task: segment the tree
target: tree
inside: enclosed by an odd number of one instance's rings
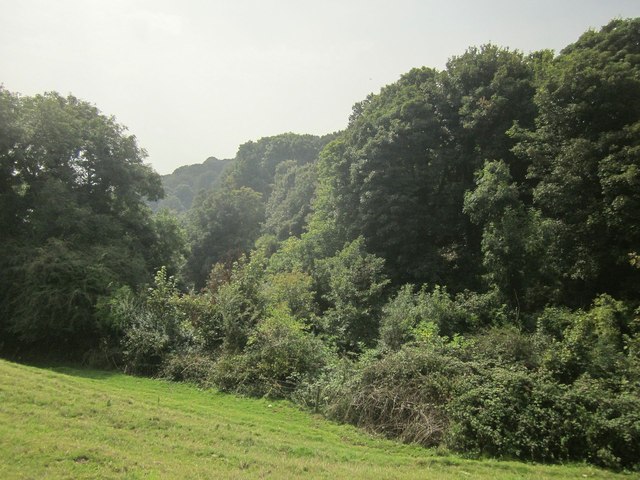
[[[146,155],[130,134],[111,117],[104,116],[95,106],[71,96],[65,97],[52,93],[23,98],[0,90],[0,120],[9,124],[0,141],[1,180],[3,184],[2,207],[2,230],[6,240],[0,256],[0,309],[5,320],[5,333],[27,345],[47,343],[49,347],[76,350],[96,344],[95,304],[99,296],[107,294],[111,288],[125,283],[132,286],[145,282],[156,268],[169,263],[174,253],[171,248],[157,249],[160,233],[155,227],[144,199],[158,199],[162,194],[159,176],[143,161]]]
[[[640,19],[613,21],[599,31],[586,32],[578,41],[564,49],[544,70],[535,100],[539,112],[534,129],[516,132],[520,141],[515,150],[522,159],[531,164],[527,180],[533,184],[533,202],[545,217],[555,220],[560,226],[554,242],[556,250],[563,253],[556,260],[560,266],[561,280],[564,285],[564,301],[577,306],[587,305],[597,293],[637,292],[640,280],[638,273],[628,266],[627,255],[640,247],[640,191],[637,187],[640,183],[640,146],[638,134],[640,127]]]
[[[468,214],[473,223],[482,226],[482,238],[481,247],[486,280],[489,287],[497,287],[514,308],[529,310],[544,306],[548,301],[557,301],[560,287],[557,283],[557,274],[553,248],[548,248],[557,232],[558,226],[553,220],[542,218],[539,211],[526,206],[520,195],[526,196],[526,189],[522,189],[513,181],[508,166],[502,161],[488,161],[476,175],[476,188],[466,193],[463,211]]]
[[[385,288],[389,282],[383,273],[384,260],[366,252],[363,239],[359,238],[347,244],[335,256],[318,262],[318,267],[326,279],[328,286],[325,298],[331,306],[325,313],[327,318],[329,336],[336,342],[341,349],[348,351],[360,351],[361,344],[370,346],[377,337],[381,311],[384,302]]]
[[[330,134],[322,137],[310,135],[299,135],[290,133],[262,138],[255,142],[251,141],[240,146],[233,165],[230,169],[229,176],[231,183],[235,188],[248,187],[264,195],[268,198],[272,189],[277,167],[282,162],[293,160],[298,166],[314,162],[317,158],[320,151],[334,136]]]
[[[264,231],[275,235],[278,239],[283,240],[289,237],[301,235],[311,212],[312,199],[315,192],[316,182],[315,164],[311,163],[299,166],[292,159],[279,164],[276,170],[273,189],[266,205],[266,216]]]
[[[510,151],[516,141],[506,133],[514,124],[533,125],[534,62],[519,53],[489,45],[476,49],[469,49],[464,55],[452,59],[444,72],[426,68],[412,70],[395,83],[355,106],[348,129],[322,152],[319,166],[321,190],[318,205],[335,211],[336,224],[346,231],[345,242],[363,235],[369,251],[385,259],[388,272],[395,283],[432,283],[456,285],[456,289],[476,288],[480,249],[481,229],[473,225],[462,211],[464,192],[473,188],[474,174],[488,158],[502,159],[516,171],[518,179],[523,178],[527,167]]]
[[[261,194],[247,187],[237,189],[227,188],[212,191],[207,195],[203,195],[196,199],[195,204],[190,214],[190,236],[191,250],[186,267],[187,277],[198,289],[203,287],[213,265],[219,262],[230,264],[244,253],[248,252],[258,237],[260,230],[260,225],[264,218],[264,206]]]

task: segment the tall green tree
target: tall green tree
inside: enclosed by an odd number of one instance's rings
[[[640,280],[627,261],[628,254],[640,248],[640,135],[640,19],[613,21],[599,31],[589,31],[564,50],[546,67],[535,100],[539,112],[534,129],[522,133],[516,151],[525,161],[531,163],[528,178],[534,185],[533,200],[544,216],[556,220],[561,226],[554,240],[557,252],[562,252],[556,260],[560,266],[561,278],[565,288],[564,302],[587,306],[596,293],[637,292]]]
[[[144,162],[145,152],[137,146],[136,139],[111,117],[104,116],[95,106],[71,96],[65,97],[52,93],[30,97],[21,97],[0,91],[0,121],[9,123],[0,143],[2,168],[2,229],[5,241],[0,256],[0,306],[6,335],[28,345],[45,344],[62,349],[74,349],[95,345],[97,330],[94,307],[98,297],[119,284],[135,285],[146,281],[154,270],[170,262],[173,251],[156,249],[161,233],[155,227],[144,199],[158,199],[162,194],[159,176]]]
[[[496,287],[514,308],[528,310],[534,309],[546,303],[559,300],[557,266],[553,256],[558,254],[550,247],[558,229],[557,222],[543,218],[538,210],[526,205],[522,197],[527,198],[527,191],[514,182],[507,165],[502,161],[490,161],[476,174],[476,189],[465,194],[464,211],[475,224],[482,226],[482,237],[481,246],[484,277],[490,287]]]
[[[314,162],[317,158],[320,150],[335,136],[331,134],[320,137],[311,135],[301,135],[289,133],[262,138],[257,141],[250,141],[240,146],[229,173],[229,177],[234,187],[248,187],[265,195],[265,200],[270,195],[278,165],[283,162],[293,160],[298,166]]]
[[[292,236],[299,237],[303,232],[312,208],[312,200],[315,193],[316,183],[316,171],[314,162],[298,166],[295,161],[289,160],[278,165],[274,179],[274,186],[266,206],[266,216],[264,228],[265,233],[274,234],[280,241]]]
[[[321,154],[320,183],[323,187],[318,205],[335,212],[336,223],[346,231],[347,241],[362,235],[370,252],[385,258],[388,271],[396,282],[455,284],[456,288],[475,287],[480,255],[481,232],[462,211],[464,192],[473,188],[474,174],[487,159],[503,159],[523,178],[527,168],[510,152],[516,141],[506,133],[514,124],[531,125],[535,111],[533,103],[535,69],[532,61],[519,53],[488,45],[452,59],[444,72],[426,68],[412,70],[398,81],[355,106],[348,129]]]

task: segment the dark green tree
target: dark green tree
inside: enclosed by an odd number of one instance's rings
[[[533,200],[544,216],[555,220],[561,225],[554,240],[555,249],[562,254],[555,259],[559,266],[565,293],[562,301],[574,305],[587,305],[596,293],[638,292],[640,277],[628,264],[628,254],[640,248],[640,169],[640,46],[640,19],[613,21],[601,30],[587,32],[575,43],[566,48],[546,67],[535,99],[539,112],[534,130],[519,133],[521,141],[516,150],[520,157],[531,164],[528,176],[533,185]]]
[[[281,240],[294,236],[298,237],[302,234],[311,211],[312,199],[315,192],[316,182],[315,164],[311,163],[298,166],[295,161],[291,160],[280,163],[276,169],[273,189],[266,205],[266,218],[264,228],[265,233],[272,234]]]
[[[264,194],[266,199],[270,195],[278,165],[284,161],[293,160],[298,165],[314,162],[317,158],[320,151],[334,136],[330,134],[322,137],[286,133],[280,135],[262,138],[257,141],[250,141],[240,146],[229,174],[232,184],[236,187],[248,187],[260,193]]]
[[[174,253],[171,248],[157,249],[159,237],[162,233],[156,229],[144,199],[157,199],[162,193],[159,176],[143,163],[146,153],[137,146],[136,139],[112,118],[101,114],[95,106],[71,96],[65,97],[52,93],[30,97],[18,97],[2,91],[0,95],[0,119],[8,125],[3,129],[0,156],[2,167],[2,229],[5,240],[0,257],[0,308],[7,337],[32,346],[46,344],[48,348],[71,351],[95,345],[97,338],[95,307],[97,298],[121,284],[136,285],[147,281],[154,270],[170,262]]]
[[[230,264],[252,248],[255,241],[258,237],[261,223],[264,219],[264,205],[261,194],[247,187],[232,189],[228,187],[211,191],[208,195],[203,195],[196,199],[194,206],[190,213],[190,237],[191,251],[186,264],[186,277],[199,289],[203,287],[213,265],[220,262]]]
[[[388,270],[395,282],[451,284],[457,289],[478,286],[476,279],[480,255],[481,229],[474,225],[462,211],[464,192],[473,188],[474,174],[489,157],[503,159],[523,178],[527,168],[510,152],[516,141],[506,133],[514,124],[531,125],[535,111],[533,103],[535,69],[533,61],[520,54],[489,45],[478,49],[470,49],[464,55],[452,59],[443,73],[424,68],[411,71],[394,84],[385,87],[379,95],[372,95],[354,108],[349,127],[339,139],[323,151],[319,170],[321,190],[319,205],[335,212],[336,223],[346,231],[347,240],[362,235],[370,252],[386,259]]]

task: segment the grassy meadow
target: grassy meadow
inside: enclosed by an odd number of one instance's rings
[[[134,377],[112,372],[66,368],[38,368],[0,361],[0,479],[81,478],[206,478],[223,479],[227,478],[426,479],[529,479],[632,478],[632,475],[618,474],[583,465],[552,466],[489,460],[469,460],[374,437],[348,426],[337,425],[305,412],[286,402],[242,398],[209,390],[204,391],[188,385]]]

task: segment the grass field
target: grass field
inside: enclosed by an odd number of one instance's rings
[[[582,465],[549,466],[489,460],[473,461],[372,437],[351,427],[333,424],[284,402],[241,398],[212,391],[203,391],[187,385],[137,378],[109,372],[64,368],[34,368],[0,360],[0,479],[81,478],[223,478],[429,479],[529,479],[636,478],[632,475],[616,474]]]

